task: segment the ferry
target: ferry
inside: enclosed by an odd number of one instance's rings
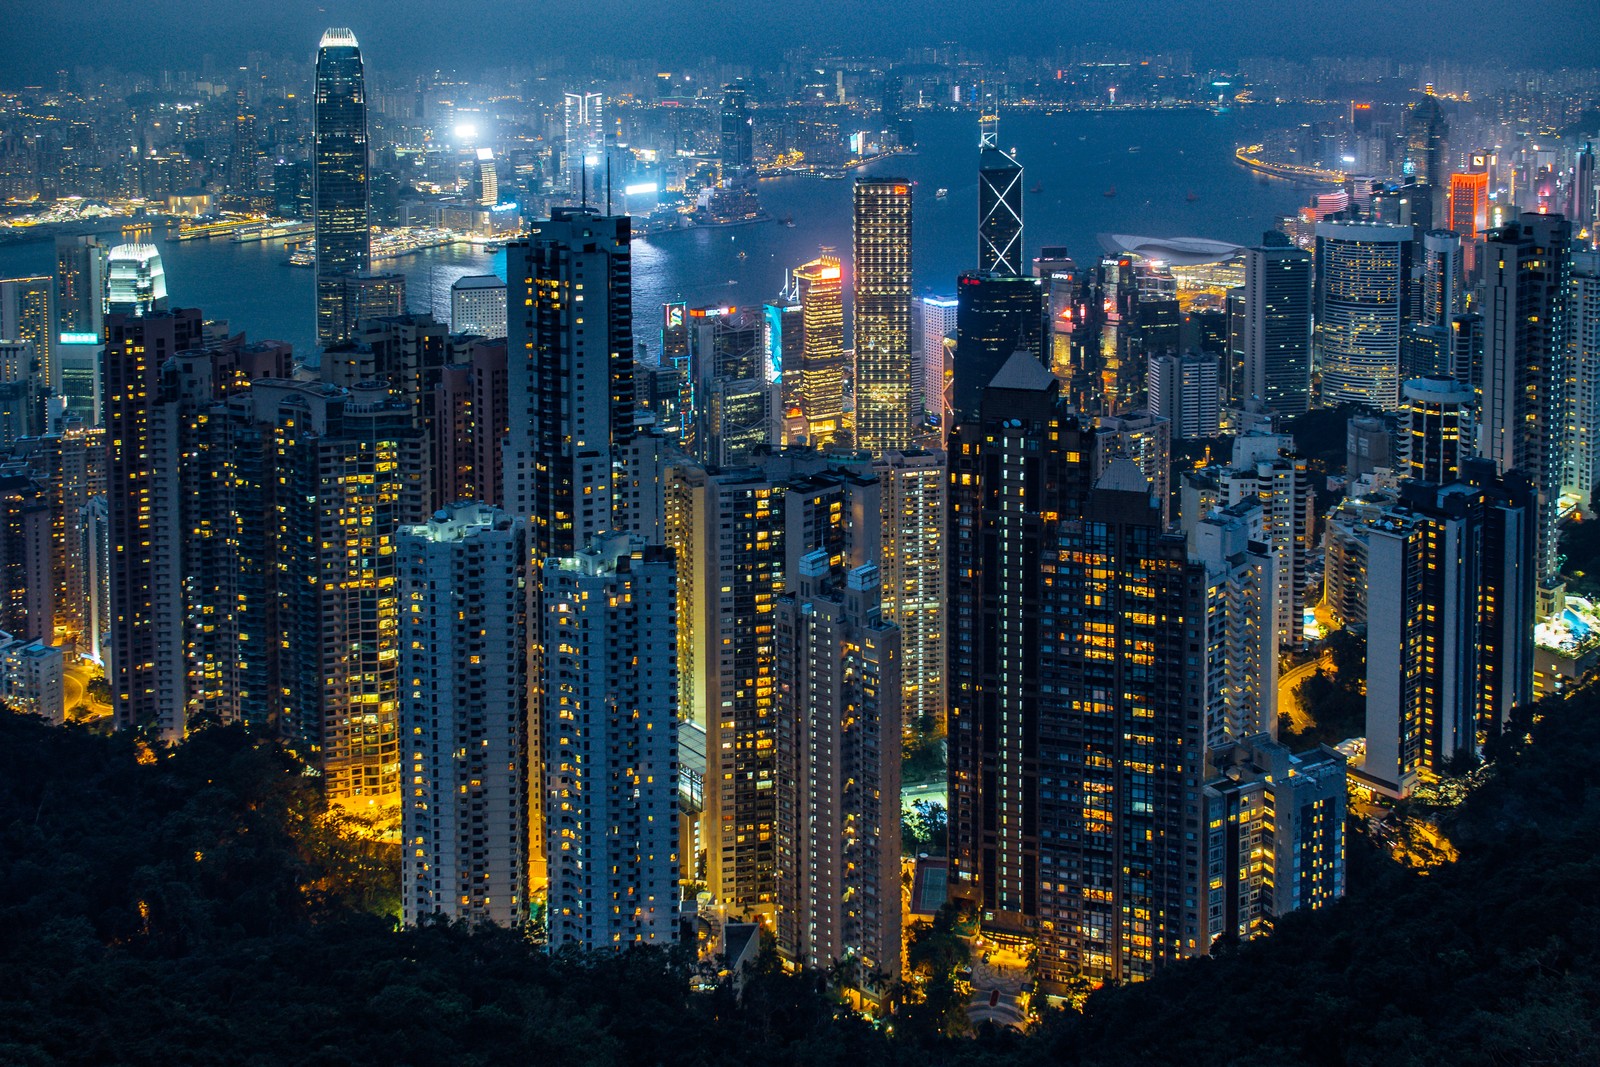
[[[948,188],[940,188],[936,189],[935,198],[938,199],[945,199],[948,195]]]

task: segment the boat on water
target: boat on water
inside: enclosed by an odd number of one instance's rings
[[[1186,195],[1186,201],[1192,203],[1197,201],[1199,197],[1195,192],[1189,191]]]
[[[301,250],[292,253],[286,261],[287,265],[299,267],[311,267],[315,265],[315,253]]]
[[[1110,198],[1116,196],[1116,190],[1114,186],[1104,192],[1103,196]]]
[[[748,255],[746,251],[742,250],[737,253],[737,260],[743,261],[747,259]]]
[[[785,216],[781,221],[782,225],[788,228],[794,228],[796,224],[792,216]]]
[[[948,195],[948,188],[940,188],[936,189],[935,198],[938,199],[945,199]]]
[[[1137,153],[1141,151],[1142,146],[1131,146],[1127,149],[1129,153]]]
[[[1037,194],[1043,191],[1042,183],[1036,183],[1028,190],[1032,194]]]

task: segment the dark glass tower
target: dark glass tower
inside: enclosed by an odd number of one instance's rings
[[[1043,294],[1039,279],[978,272],[962,273],[957,283],[956,342],[950,404],[955,422],[977,418],[984,389],[1015,352],[1026,351],[1044,367]]]
[[[724,85],[720,122],[720,149],[724,180],[737,176],[754,166],[753,129],[751,117],[746,105],[746,89],[742,81]]]
[[[1014,157],[997,147],[997,135],[992,124],[986,124],[981,140],[979,172],[979,270],[1014,276],[1023,275],[1023,169]]]
[[[320,42],[315,77],[313,173],[313,202],[316,248],[316,312],[318,345],[326,346],[347,340],[348,328],[344,307],[342,276],[367,272],[370,266],[369,201],[367,123],[363,66],[359,46],[352,30],[333,27],[325,32]]]

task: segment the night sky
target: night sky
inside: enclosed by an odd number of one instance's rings
[[[268,0],[1,0],[0,84],[17,85],[86,63],[124,69],[199,69],[201,53],[212,53],[221,64],[238,61],[249,48],[310,55],[323,27],[347,24],[356,30],[370,61],[394,70],[519,64],[541,53],[651,54],[669,61],[689,54],[760,63],[797,44],[832,46],[850,40],[869,53],[892,54],[909,45],[955,40],[995,52],[1048,52],[1058,45],[1099,40],[1139,48],[1189,48],[1199,63],[1253,54],[1387,54],[1400,58],[1502,58],[1507,66],[1594,65],[1600,52],[1600,2],[1593,0],[1418,0],[1038,0],[781,0],[581,0],[557,3],[503,0]]]

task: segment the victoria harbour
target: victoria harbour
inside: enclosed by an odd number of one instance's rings
[[[1025,254],[1031,259],[1041,246],[1062,246],[1082,263],[1100,256],[1099,233],[1202,237],[1248,245],[1307,198],[1307,187],[1255,174],[1234,162],[1234,148],[1265,132],[1305,123],[1328,113],[1327,107],[1263,105],[1220,114],[1198,108],[1006,113],[1001,122],[1001,143],[1016,150],[1031,189],[1025,201]],[[635,239],[633,250],[636,337],[654,351],[659,345],[659,323],[649,309],[677,299],[696,305],[755,305],[777,294],[789,271],[829,246],[850,258],[850,181],[787,175],[760,182],[759,195],[774,221],[739,227],[698,227]],[[314,351],[311,271],[289,266],[282,241],[238,243],[222,238],[178,243],[158,240],[174,304],[200,307],[253,337],[288,340],[302,358]],[[928,111],[915,118],[920,149],[862,167],[860,173],[909,178],[914,186],[915,247],[914,278],[918,293],[949,293],[973,254],[970,222],[976,217],[977,113],[968,111]],[[493,272],[504,278],[505,255],[463,244],[419,251],[377,266],[407,274],[409,308],[448,320],[451,285],[463,275]],[[0,274],[24,274],[50,271],[54,253],[48,242],[0,246]]]

